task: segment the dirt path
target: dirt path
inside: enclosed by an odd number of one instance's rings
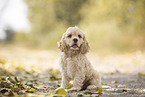
[[[18,95],[30,97],[31,96],[40,96],[44,97],[52,95],[54,95],[55,91],[59,86],[60,88],[61,80],[61,75],[59,71],[54,71],[50,69],[49,72],[42,73],[38,74],[37,73],[33,71],[33,72],[18,71],[14,74],[10,73],[9,72],[2,69],[0,69],[1,74],[0,75],[0,97],[4,96],[8,94],[9,96],[16,96]],[[90,96],[111,97],[117,96],[118,97],[122,97],[126,96],[131,97],[131,96],[136,97],[140,96],[141,97],[145,97],[145,75],[143,74],[131,74],[115,72],[116,73],[110,73],[102,74],[102,85],[103,83],[102,93],[98,92],[98,90],[93,90],[75,91],[68,91],[68,93],[67,97],[72,96],[72,97],[77,96],[84,96],[82,97],[88,96],[86,97]]]
[[[59,54],[58,52],[50,51],[39,51],[41,52],[35,51],[19,50],[7,50],[4,49],[0,50],[0,96],[3,95],[8,94],[9,92],[15,96],[19,95],[23,95],[28,97],[33,95],[36,96],[40,95],[43,97],[52,95],[55,90],[59,87],[60,87],[61,81],[61,74],[56,70],[59,70]],[[128,97],[133,96],[135,97],[140,96],[145,97],[145,59],[145,52],[137,52],[129,54],[131,53],[117,55],[113,55],[105,56],[102,58],[97,55],[98,54],[92,53],[88,55],[89,59],[96,70],[97,70],[101,73],[102,77],[103,90],[101,95],[99,94],[97,90],[88,90],[76,92],[68,92],[68,96],[100,96],[104,97],[107,96],[112,97],[117,96],[121,97],[128,96]],[[52,69],[49,68],[54,68]]]
[[[116,73],[114,74],[103,74],[103,78],[102,79],[103,83],[109,86],[111,86],[111,89],[104,89],[104,94],[101,95],[104,96],[145,96],[145,77],[138,76],[138,74],[128,74]]]
[[[122,97],[127,97],[125,96],[130,97],[136,97],[140,96],[141,97],[145,97],[145,77],[138,76],[138,74],[127,74],[123,73],[125,74],[119,73],[114,73],[110,74],[102,74],[103,89],[102,94],[98,94],[96,90],[87,90],[78,92],[74,92],[67,94],[70,96],[91,96],[108,97],[115,97],[113,96]]]

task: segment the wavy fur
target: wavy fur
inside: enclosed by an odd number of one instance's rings
[[[85,39],[85,34],[77,27],[69,27],[65,33],[63,35],[60,41],[59,43],[58,41],[58,46],[61,51],[60,60],[60,65],[62,76],[62,80],[61,87],[64,88],[68,88],[70,80],[73,80],[73,88],[71,89],[76,90],[93,89],[101,88],[101,79],[99,73],[94,70],[86,55],[86,54],[89,50],[89,45],[86,38]],[[76,39],[78,40],[77,43],[74,43],[74,39]],[[73,46],[73,44],[75,44],[78,46]]]

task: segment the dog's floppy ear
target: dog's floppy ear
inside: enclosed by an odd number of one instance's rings
[[[84,43],[82,45],[80,50],[82,54],[84,54],[88,52],[90,48],[88,42],[84,36]]]
[[[65,40],[64,35],[65,37],[64,33],[60,41],[58,43],[57,41],[58,47],[62,52],[66,52],[67,48],[67,46],[65,42]]]

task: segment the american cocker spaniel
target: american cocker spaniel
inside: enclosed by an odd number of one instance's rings
[[[73,85],[72,90],[77,90],[94,89],[101,88],[101,79],[99,73],[92,68],[91,64],[87,58],[86,53],[87,53],[89,49],[89,45],[87,41],[84,33],[76,26],[74,27],[69,27],[65,33],[63,35],[61,39],[58,43],[58,46],[61,51],[61,53],[60,58],[61,56],[60,62],[60,66],[62,75],[62,79],[61,88],[63,88],[67,89],[69,87],[69,83],[72,79],[73,81]]]

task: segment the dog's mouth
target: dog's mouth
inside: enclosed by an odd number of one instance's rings
[[[79,46],[75,43],[71,46],[70,45],[70,49],[73,50],[79,50]]]
[[[77,48],[78,48],[78,45],[76,44],[74,44],[70,47]]]

